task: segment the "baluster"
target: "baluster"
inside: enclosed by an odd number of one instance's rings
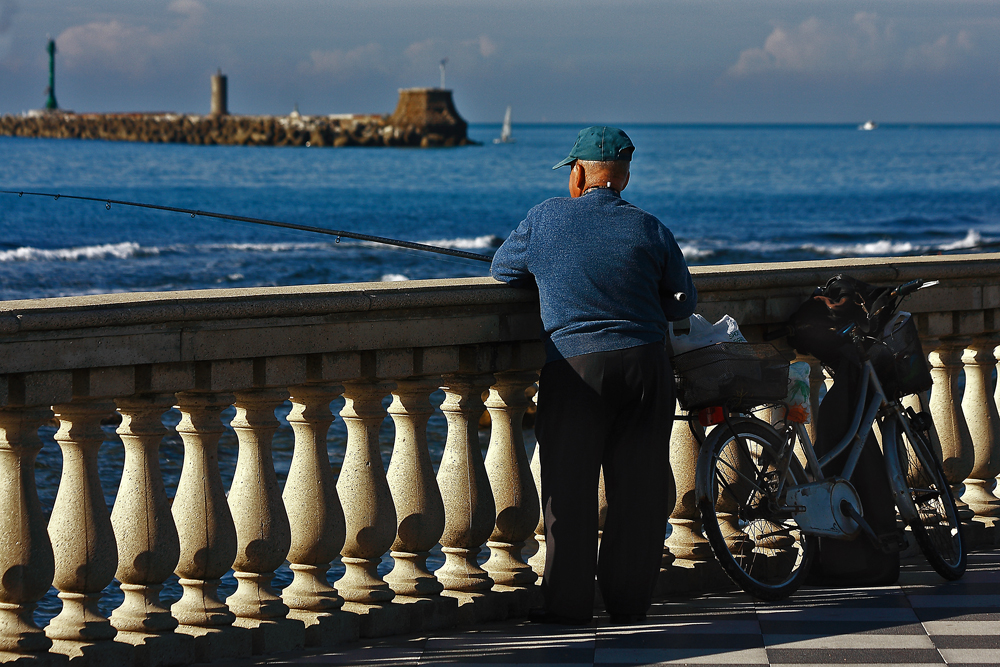
[[[996,380],[993,401],[1000,415],[1000,346],[996,347],[994,350],[994,357],[996,360]],[[993,493],[1000,498],[1000,490],[995,487]],[[1000,475],[999,473],[996,480],[1000,486]]]
[[[958,376],[962,369],[961,358],[968,339],[951,339],[933,344],[929,356],[933,381],[929,407],[940,443],[945,475],[952,487],[961,521],[970,521],[974,513],[961,499],[964,491],[964,481],[972,471],[975,461],[975,451],[972,444],[971,435],[958,399]]]
[[[718,569],[708,541],[702,534],[701,516],[695,495],[695,471],[699,448],[699,443],[692,433],[689,422],[676,421],[672,430],[670,441],[670,459],[675,485],[676,498],[669,520],[671,531],[665,543],[663,566],[669,573],[666,586],[672,591],[684,591],[698,588],[707,573]],[[683,415],[689,414],[678,405],[676,414]],[[696,421],[694,427],[703,433],[703,429]]]
[[[279,425],[273,411],[287,398],[287,391],[273,389],[259,389],[236,393],[236,414],[231,424],[237,435],[239,443],[239,456],[228,498],[237,533],[237,555],[232,567],[239,587],[226,601],[236,618],[234,625],[252,630],[253,636],[253,654],[261,654],[291,650],[304,645],[304,623],[287,618],[288,608],[270,585],[276,569],[284,562],[291,543],[290,526],[281,497],[272,457],[272,438]]]
[[[356,603],[377,604],[392,600],[394,593],[377,571],[382,556],[394,543],[396,532],[396,515],[381,456],[379,444],[379,430],[386,414],[382,406],[382,399],[393,387],[393,383],[346,383],[344,393],[345,405],[341,413],[347,427],[348,438],[344,461],[336,488],[341,498],[345,499],[346,541],[342,551],[345,573],[337,583],[337,589],[345,600]]]
[[[492,555],[483,566],[497,585],[524,587],[533,584],[538,577],[524,561],[521,554],[526,539],[532,535],[539,519],[539,505],[523,440],[522,419],[530,403],[525,391],[537,380],[538,372],[498,373],[486,404],[491,418],[491,437],[485,464],[496,510],[495,528],[487,543]]]
[[[61,478],[48,527],[55,558],[55,572],[53,583],[63,604],[62,611],[46,627],[46,635],[53,640],[51,651],[75,658],[84,657],[109,664],[124,663],[132,659],[132,647],[112,641],[118,633],[108,619],[99,612],[98,604],[105,588],[113,580],[117,564],[117,547],[111,521],[98,474],[97,457],[105,438],[100,422],[114,411],[113,403],[101,400],[81,400],[52,408],[61,426],[54,436],[62,451],[63,459]]]
[[[295,447],[283,493],[283,497],[291,528],[291,545],[288,556],[294,579],[281,596],[290,609],[289,617],[304,622],[306,631],[306,644],[310,646],[330,645],[351,632],[344,629],[350,615],[335,612],[343,606],[344,600],[326,580],[331,561],[339,555],[345,541],[345,519],[327,449],[327,434],[334,419],[329,403],[343,392],[343,387],[298,386],[291,388],[292,412],[287,416],[295,434]]]
[[[236,617],[218,597],[219,580],[230,568],[237,554],[237,536],[234,521],[226,498],[219,468],[218,443],[224,431],[220,413],[232,403],[231,395],[185,392],[176,395],[182,418],[176,428],[184,444],[184,460],[172,508],[181,550],[176,572],[182,589],[182,598],[170,608],[179,625],[175,631],[193,636],[197,661],[206,663],[216,659],[250,656],[252,649],[252,637],[249,631],[232,625]]]
[[[446,591],[465,592],[478,592],[490,590],[494,583],[486,571],[479,566],[477,558],[484,543],[493,531],[496,515],[492,492],[481,452],[478,434],[478,419],[484,408],[480,393],[494,382],[491,375],[453,376],[444,379],[446,398],[441,408],[448,422],[447,440],[437,478],[444,502],[446,518],[445,529],[440,541],[447,562],[436,572]]]
[[[534,538],[537,544],[536,553],[529,558],[528,563],[538,578],[538,584],[544,573],[546,543],[544,516],[544,508],[540,507],[539,518],[534,530]],[[541,480],[540,449],[536,439],[535,446],[531,460],[530,468],[534,484],[535,492],[540,504],[541,492]]]
[[[978,340],[966,350],[962,357],[965,368],[965,390],[962,407],[974,448],[975,464],[966,482],[966,492],[963,498],[976,515],[976,519],[990,527],[996,525],[1000,516],[1000,500],[992,493],[997,486],[996,476],[1000,471],[1000,419],[991,389],[991,378],[996,362],[994,354],[996,343],[990,340]]]
[[[195,661],[191,637],[173,632],[178,623],[159,599],[163,584],[178,564],[180,546],[159,466],[159,447],[166,430],[162,422],[163,413],[173,405],[173,396],[152,395],[117,400],[122,421],[117,431],[124,445],[125,457],[122,479],[111,516],[118,547],[118,569],[116,575],[124,595],[123,603],[112,613],[111,623],[119,631],[116,640],[136,646],[138,663],[147,665],[164,664],[184,664]]]
[[[439,386],[435,380],[398,381],[393,394],[394,399],[388,410],[396,426],[395,442],[388,472],[388,481],[396,511],[397,531],[391,554],[395,561],[394,569],[385,578],[396,595],[415,597],[433,596],[441,592],[444,586],[427,570],[426,561],[430,549],[438,543],[445,526],[444,506],[434,473],[428,448],[426,429],[428,418],[434,412],[428,396]]]
[[[0,614],[0,660],[15,660],[20,656],[44,654],[53,643],[35,623],[32,612],[49,588],[55,572],[54,556],[38,496],[35,478],[35,459],[42,446],[37,433],[38,427],[52,415],[49,408],[7,408],[0,410],[0,487],[5,490],[0,496]]]

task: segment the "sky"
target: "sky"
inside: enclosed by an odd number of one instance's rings
[[[439,62],[446,57],[446,87],[453,89],[458,111],[470,122],[500,122],[506,105],[512,105],[514,122],[625,123],[849,123],[872,119],[884,123],[1000,123],[1000,0],[365,0],[0,0],[0,115],[43,107],[48,73],[46,35],[57,39],[56,94],[60,107],[80,112],[169,111],[202,114],[210,109],[210,76],[220,69],[228,76],[230,113],[286,115],[297,104],[302,114],[391,113],[399,88],[439,86]]]

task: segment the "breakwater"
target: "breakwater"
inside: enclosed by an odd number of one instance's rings
[[[121,113],[79,114],[55,112],[0,116],[0,135],[39,138],[91,139],[159,143],[181,143],[201,145],[239,145],[333,147],[351,146],[450,147],[474,143],[467,138],[467,124],[455,110],[450,91],[433,89],[401,89],[397,110],[391,115],[347,115],[305,116],[294,112],[288,116],[207,115],[165,113]]]

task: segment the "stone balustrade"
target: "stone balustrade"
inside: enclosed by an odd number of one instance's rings
[[[521,425],[543,358],[536,295],[478,279],[95,296],[0,303],[0,588],[0,660],[42,664],[172,665],[246,656],[523,615],[538,600],[537,577],[545,548],[539,520],[536,461],[530,464]],[[1000,419],[993,379],[1000,339],[1000,254],[970,256],[810,262],[696,268],[701,313],[710,319],[732,314],[751,340],[782,320],[819,284],[840,271],[882,285],[921,277],[942,282],[908,299],[933,368],[934,388],[923,400],[933,414],[946,470],[977,543],[994,544],[1000,505],[995,489],[1000,465]],[[673,430],[671,458],[677,487],[659,585],[661,592],[705,590],[727,585],[703,537],[693,495],[695,441],[686,425]],[[63,468],[49,517],[39,498],[34,463],[43,446],[60,448]],[[159,448],[171,431],[183,442],[183,465],[171,500],[161,472]],[[120,480],[102,479],[100,464],[114,414],[125,457]],[[290,461],[277,465],[272,442],[284,413],[295,442]],[[53,585],[63,610],[40,628],[33,612]],[[238,453],[231,483],[226,488],[219,459],[232,448]],[[102,605],[117,578],[123,602],[108,615]],[[430,442],[428,420],[443,415],[444,442]],[[489,445],[483,449],[479,424],[484,411],[490,415]],[[273,579],[287,561],[291,579],[280,591]],[[338,420],[347,431],[340,444],[327,435]],[[55,440],[43,443],[39,427],[56,424]],[[344,573],[332,583],[328,574],[339,555]],[[179,600],[164,602],[165,583],[179,589]],[[234,576],[236,591],[223,597],[219,585]],[[109,509],[101,483],[118,489]],[[164,426],[167,411],[180,419],[172,430]],[[817,397],[823,378],[813,377]]]

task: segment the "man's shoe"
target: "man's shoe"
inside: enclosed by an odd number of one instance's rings
[[[552,613],[542,609],[533,609],[528,612],[527,618],[528,622],[543,624],[552,624],[576,626],[581,626],[591,624],[592,617],[573,617]]]
[[[610,622],[615,625],[628,625],[642,623],[646,618],[646,614],[610,614]]]

